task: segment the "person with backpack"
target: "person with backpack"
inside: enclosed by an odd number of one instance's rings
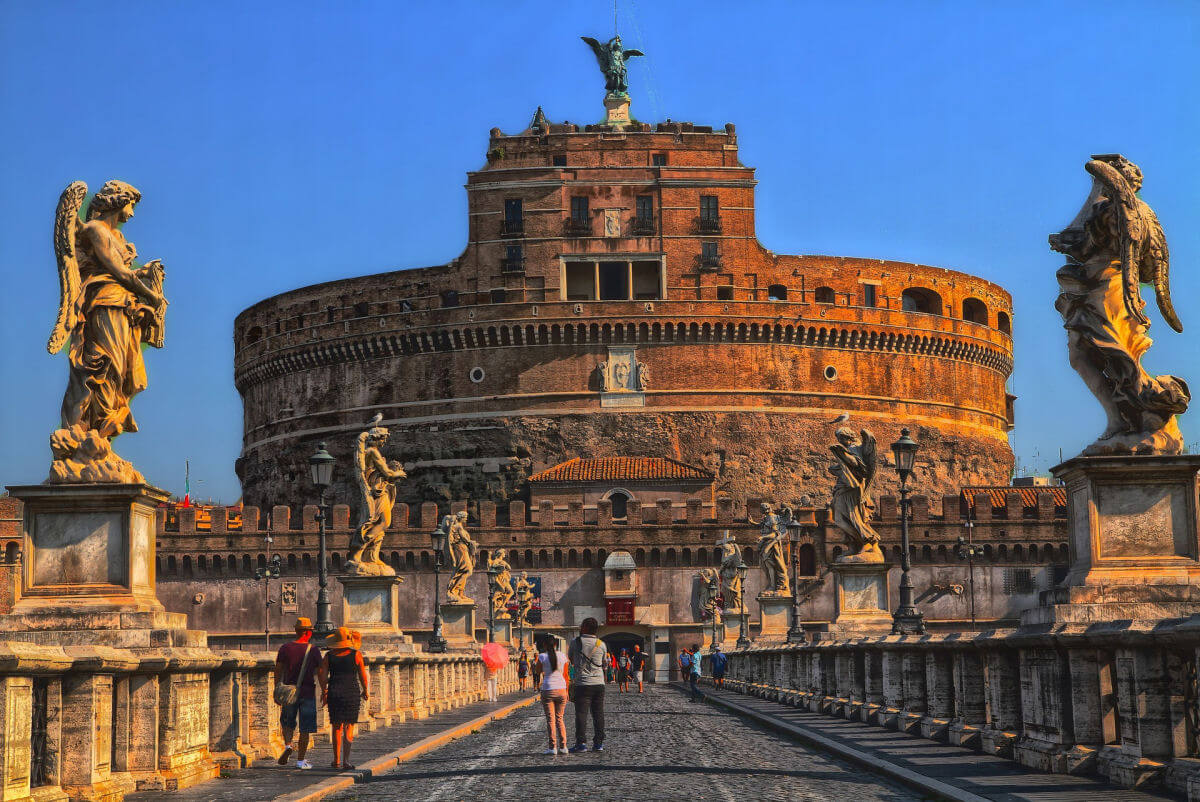
[[[634,644],[633,648],[633,652],[630,656],[630,670],[632,677],[632,681],[636,682],[640,693],[644,693],[643,678],[643,673],[646,661],[646,655],[642,652],[639,644]]]
[[[587,740],[587,725],[589,712],[593,721],[593,751],[604,751],[605,722],[604,713],[605,670],[609,665],[607,645],[597,637],[598,621],[592,616],[581,621],[579,636],[572,641],[568,651],[568,658],[573,670],[574,701],[576,722],[576,744],[568,751],[573,754],[588,751]]]
[[[691,653],[687,647],[683,647],[680,652],[677,659],[679,670],[680,680],[687,682],[690,675],[692,658]]]
[[[617,666],[617,680],[620,693],[628,692],[629,677],[631,661],[627,649],[622,648],[619,655],[616,660]]]
[[[728,656],[720,650],[719,644],[713,646],[713,652],[710,658],[714,683],[717,688],[723,688],[723,683],[728,661]]]
[[[701,676],[701,657],[699,653],[701,647],[695,643],[691,648],[688,682],[692,694],[690,701],[695,702],[704,701],[705,695],[699,690],[698,683]]]
[[[567,737],[564,717],[567,700],[567,656],[558,649],[558,638],[548,633],[539,633],[535,635],[536,663],[540,668],[534,675],[543,677],[538,686],[547,721],[549,740],[549,746],[543,754],[549,755],[567,754]]]

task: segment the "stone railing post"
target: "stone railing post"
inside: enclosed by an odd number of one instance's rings
[[[950,743],[975,749],[980,748],[980,733],[986,721],[985,694],[985,672],[981,653],[976,648],[965,648],[953,652],[954,716],[948,734]]]
[[[859,719],[865,722],[874,724],[879,723],[878,715],[884,704],[883,675],[883,652],[876,648],[868,648],[865,653],[863,662],[864,670],[864,705]]]
[[[981,745],[984,752],[1007,758],[1012,758],[1015,744],[1022,731],[1023,718],[1021,709],[1020,664],[1017,651],[1009,648],[987,648],[984,659],[985,681],[986,724],[981,735]]]
[[[1067,707],[1069,703],[1069,669],[1066,655],[1053,647],[1040,645],[1020,649],[1020,683],[1023,735],[1015,745],[1014,756],[1021,764],[1043,771],[1059,773],[1069,773],[1071,766],[1070,750],[1074,743],[1073,722]]]
[[[902,655],[902,674],[904,706],[900,719],[900,730],[907,732],[919,731],[920,722],[927,712],[927,691],[925,658],[923,652],[908,648]]]
[[[925,653],[925,680],[926,702],[925,716],[921,720],[920,729],[923,737],[939,740],[947,740],[950,720],[954,715],[953,654],[946,648],[936,645]]]
[[[883,707],[879,713],[879,725],[893,729],[898,729],[901,725],[900,718],[904,705],[903,655],[899,650],[892,648],[883,650],[881,663],[882,669],[882,681]]]

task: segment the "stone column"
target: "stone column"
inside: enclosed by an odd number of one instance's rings
[[[920,723],[927,710],[927,692],[925,658],[922,652],[910,649],[902,653],[902,666],[904,705],[900,720],[900,730],[907,732],[919,731]]]
[[[1020,664],[1017,650],[1000,648],[987,650],[985,654],[985,688],[986,724],[981,735],[981,745],[984,752],[1006,758],[1012,758],[1015,744],[1022,725]]]
[[[1022,649],[1020,655],[1021,706],[1023,717],[1023,737],[1015,744],[1014,756],[1021,764],[1043,771],[1067,774],[1071,768],[1068,754],[1074,742],[1073,722],[1066,707],[1071,699],[1062,691],[1069,688],[1069,672],[1066,655],[1052,648],[1039,646]]]
[[[1070,709],[1074,743],[1067,754],[1067,761],[1073,767],[1072,773],[1090,772],[1094,769],[1099,748],[1103,745],[1103,730],[1100,706],[1100,675],[1097,650],[1093,649],[1068,649],[1067,654],[1068,668],[1070,679]]]
[[[229,769],[241,767],[241,761],[235,753],[238,745],[238,735],[234,727],[234,692],[237,661],[230,658],[210,674],[209,689],[209,751],[220,767]]]
[[[33,681],[31,677],[11,676],[1,676],[0,681],[0,754],[0,799],[27,799],[30,791],[32,705],[33,707]]]
[[[920,730],[924,737],[939,740],[947,740],[949,723],[954,714],[954,691],[952,653],[944,648],[935,648],[925,653],[924,658],[925,665],[926,715],[921,719]]]
[[[209,676],[207,672],[172,673],[159,675],[161,708],[160,715],[158,767],[160,775],[169,787],[183,788],[217,776],[218,769],[208,755],[209,731]]]
[[[156,773],[158,765],[158,741],[160,706],[158,675],[138,673],[129,677],[129,719],[132,732],[127,758],[128,769],[140,781],[144,782]]]
[[[134,791],[134,784],[126,773],[114,777],[111,770],[112,700],[113,675],[109,674],[90,674],[74,673],[66,675],[63,686],[64,704],[61,783],[65,791],[74,796],[86,799],[99,798],[112,794],[126,794]]]
[[[980,748],[980,732],[986,721],[985,696],[985,674],[983,661],[979,652],[974,647],[955,651],[952,656],[955,711],[948,733],[950,743],[976,749]]]
[[[864,703],[859,719],[867,723],[878,723],[879,711],[884,707],[883,673],[883,652],[877,649],[871,648],[864,653]]]
[[[904,686],[903,655],[898,649],[885,649],[881,655],[883,708],[879,711],[878,724],[891,729],[899,729],[901,725],[900,718],[904,705]]]

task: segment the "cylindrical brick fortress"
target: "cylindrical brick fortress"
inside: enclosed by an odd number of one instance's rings
[[[399,486],[402,501],[522,498],[527,475],[575,456],[667,456],[707,468],[717,475],[717,491],[740,501],[756,497],[823,502],[828,498],[834,417],[846,411],[851,429],[869,428],[879,441],[880,458],[890,460],[889,445],[907,425],[922,444],[915,486],[936,496],[947,486],[1008,483],[1013,457],[1007,440],[1012,414],[1004,383],[1012,370],[1011,297],[994,283],[952,270],[872,259],[776,255],[757,243],[754,224],[753,170],[738,163],[735,131],[672,123],[631,127],[543,125],[510,137],[493,130],[485,169],[469,174],[469,244],[451,264],[328,282],[275,296],[244,311],[235,321],[235,382],[244,399],[244,448],[237,465],[246,503],[266,507],[314,500],[306,460],[323,440],[344,467],[336,492],[343,500],[354,496],[349,456],[355,434],[378,412],[393,432],[385,453],[406,463],[410,478]],[[878,493],[888,492],[895,475],[880,470]]]

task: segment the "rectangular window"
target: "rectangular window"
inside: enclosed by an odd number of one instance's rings
[[[667,166],[667,154],[663,153],[654,153],[651,157],[651,166]]]
[[[717,294],[717,300],[722,300],[729,301],[733,300],[733,286],[719,286],[716,288]]]
[[[716,261],[719,257],[717,247],[717,243],[707,241],[702,243],[702,251],[701,253],[702,259],[710,261]]]
[[[504,202],[504,218],[506,222],[513,223],[519,223],[522,219],[522,200],[519,198],[506,198]]]
[[[633,295],[634,300],[659,300],[661,291],[660,280],[660,262],[654,261],[637,261],[632,263]]]
[[[640,220],[649,220],[653,218],[653,200],[652,196],[646,195],[636,196],[636,217]]]
[[[496,304],[505,303],[506,299],[506,290],[501,288],[499,289],[492,289],[490,292],[490,296],[491,302]]]
[[[700,200],[701,220],[707,222],[716,222],[719,218],[719,209],[717,196],[701,196]]]
[[[877,307],[877,287],[873,284],[863,284],[863,302],[865,307]]]
[[[630,296],[628,283],[629,269],[627,262],[600,262],[599,268],[600,300],[628,300]]]
[[[519,245],[511,245],[506,246],[505,257],[502,261],[502,272],[522,272],[524,268],[523,246]]]
[[[565,155],[554,155],[552,158],[552,166],[566,166],[567,163]]]
[[[577,223],[587,223],[589,220],[589,200],[587,196],[573,196],[571,199],[571,220]]]
[[[586,301],[595,300],[595,264],[591,262],[571,262],[566,264],[566,301]]]

